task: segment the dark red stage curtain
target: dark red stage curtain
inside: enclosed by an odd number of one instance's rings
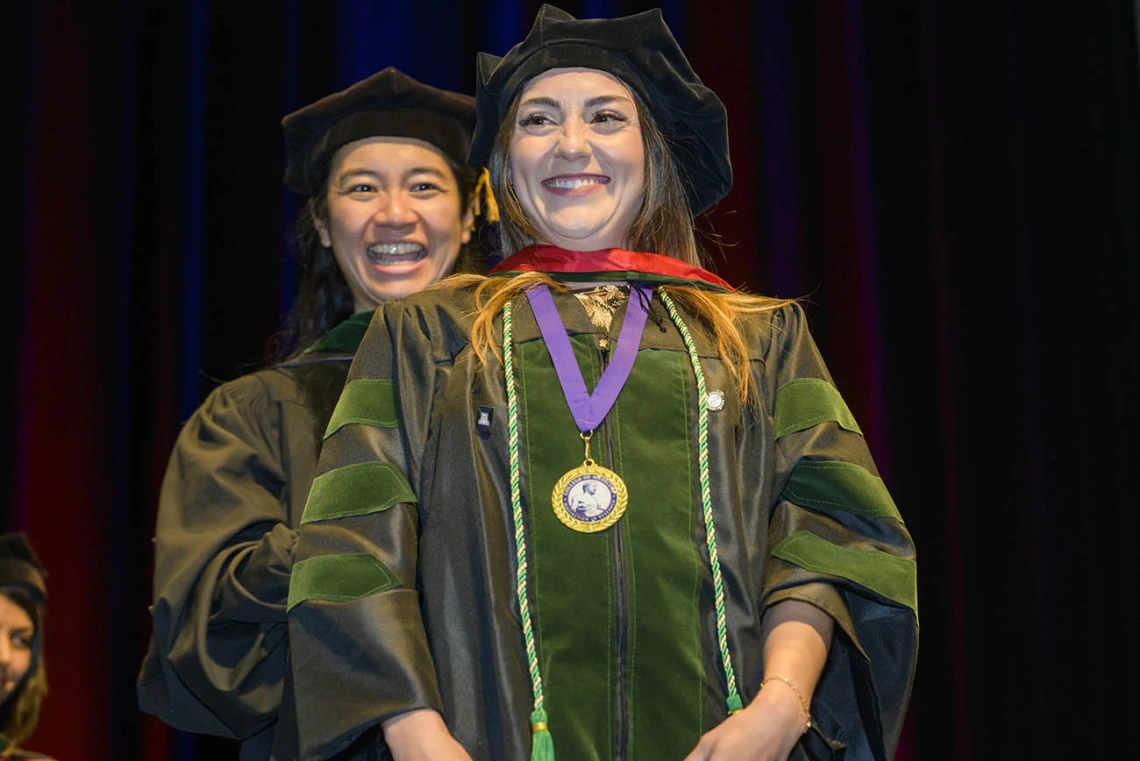
[[[899,759],[1073,758],[1126,751],[1139,667],[1125,622],[1136,594],[1134,479],[1140,423],[1140,299],[1140,61],[1135,4],[1000,1],[980,8],[945,1],[669,0],[663,8],[697,70],[728,105],[736,186],[700,225],[715,268],[730,282],[774,295],[803,297],[815,335],[918,544],[922,632],[919,671]],[[20,3],[6,17],[13,41],[0,52],[13,87],[15,140],[3,156],[17,190],[0,214],[18,243],[1,305],[15,343],[8,371],[5,529],[27,530],[51,574],[46,648],[53,690],[31,746],[61,759],[236,759],[233,745],[172,732],[136,710],[133,680],[149,634],[150,558],[156,496],[168,452],[181,423],[213,386],[257,366],[291,296],[292,266],[285,251],[296,200],[281,189],[281,115],[389,64],[443,87],[471,90],[476,50],[504,53],[530,27],[536,0],[280,3],[114,0],[100,4]],[[651,2],[592,0],[562,5],[576,15],[619,15],[653,7]]]

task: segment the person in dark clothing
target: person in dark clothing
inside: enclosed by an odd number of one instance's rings
[[[398,761],[553,761],[615,761],[632,758],[677,761],[885,761],[893,756],[909,698],[918,640],[915,546],[879,475],[864,437],[828,372],[797,302],[741,293],[702,267],[692,222],[731,188],[726,108],[697,77],[657,10],[623,18],[580,20],[544,5],[529,35],[501,58],[483,53],[478,60],[477,126],[469,162],[487,164],[500,210],[504,259],[488,277],[458,278],[380,309],[361,344],[329,427],[298,537],[288,603],[301,761],[388,756]],[[587,510],[578,499],[588,483],[603,497]]]
[[[377,305],[420,290],[452,272],[480,272],[484,267],[476,229],[493,206],[480,175],[464,165],[475,118],[472,97],[426,86],[391,67],[289,115],[282,121],[287,151],[286,185],[305,197],[297,224],[299,287],[288,321],[287,356],[269,367],[217,387],[183,427],[173,451],[161,490],[156,533],[152,643],[139,675],[139,706],[177,729],[239,739],[243,761],[292,758],[285,608],[296,529],[309,491],[325,429],[359,341]]]
[[[43,621],[47,598],[45,579],[46,574],[26,536],[20,532],[0,535],[0,759],[50,759],[46,756],[18,747],[34,731],[48,687],[43,648]]]

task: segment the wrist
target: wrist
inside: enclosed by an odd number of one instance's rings
[[[428,708],[421,708],[405,712],[392,717],[381,722],[381,728],[386,744],[393,749],[399,748],[406,742],[438,732],[448,732],[441,715],[435,710]]]
[[[809,703],[797,685],[789,678],[778,675],[769,675],[762,680],[756,703],[763,697],[765,703],[777,703],[785,708],[786,712],[794,713],[798,718],[800,730],[800,734],[806,732],[812,725]]]

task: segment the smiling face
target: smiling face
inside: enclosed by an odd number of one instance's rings
[[[18,687],[30,668],[35,631],[33,622],[26,611],[6,594],[0,593],[0,703],[4,702]]]
[[[645,152],[636,105],[628,88],[614,76],[590,68],[554,68],[532,79],[522,91],[509,149],[510,180],[522,209],[544,241],[570,250],[587,251],[623,246],[627,233],[639,214],[645,190]]]
[[[442,153],[426,142],[410,138],[376,137],[356,141],[339,148],[331,162],[328,184],[327,219],[314,218],[322,246],[330,247],[352,293],[356,312],[375,309],[381,302],[414,294],[452,271],[463,245],[472,235],[473,212],[462,208],[458,181]]]

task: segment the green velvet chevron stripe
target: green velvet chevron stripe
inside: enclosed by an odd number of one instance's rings
[[[881,479],[860,466],[847,462],[801,460],[794,468],[783,491],[784,498],[798,505],[823,510],[836,509],[868,517],[890,517],[903,522],[894,502]]]
[[[847,548],[831,543],[808,531],[799,531],[787,537],[772,550],[773,555],[807,570],[825,573],[847,579],[912,610],[917,614],[916,566],[914,561],[896,557],[882,551]]]
[[[356,313],[330,330],[305,350],[304,354],[339,351],[355,353],[365,334],[374,314],[374,310]]]
[[[383,379],[360,379],[349,382],[345,387],[338,401],[325,432],[325,439],[345,425],[355,423],[393,429],[399,425],[400,417],[398,410],[396,385],[394,381]]]
[[[775,410],[775,437],[778,439],[795,432],[807,429],[822,422],[835,422],[844,429],[861,435],[862,432],[838,390],[830,383],[822,379],[804,378],[791,381],[777,390]]]
[[[325,520],[364,515],[382,511],[400,503],[417,501],[404,475],[394,465],[377,461],[349,465],[327,472],[314,479],[301,522],[302,524]]]
[[[367,553],[353,554],[317,556],[299,561],[293,566],[287,603],[287,610],[306,600],[352,601],[399,586],[399,579],[382,561]]]

